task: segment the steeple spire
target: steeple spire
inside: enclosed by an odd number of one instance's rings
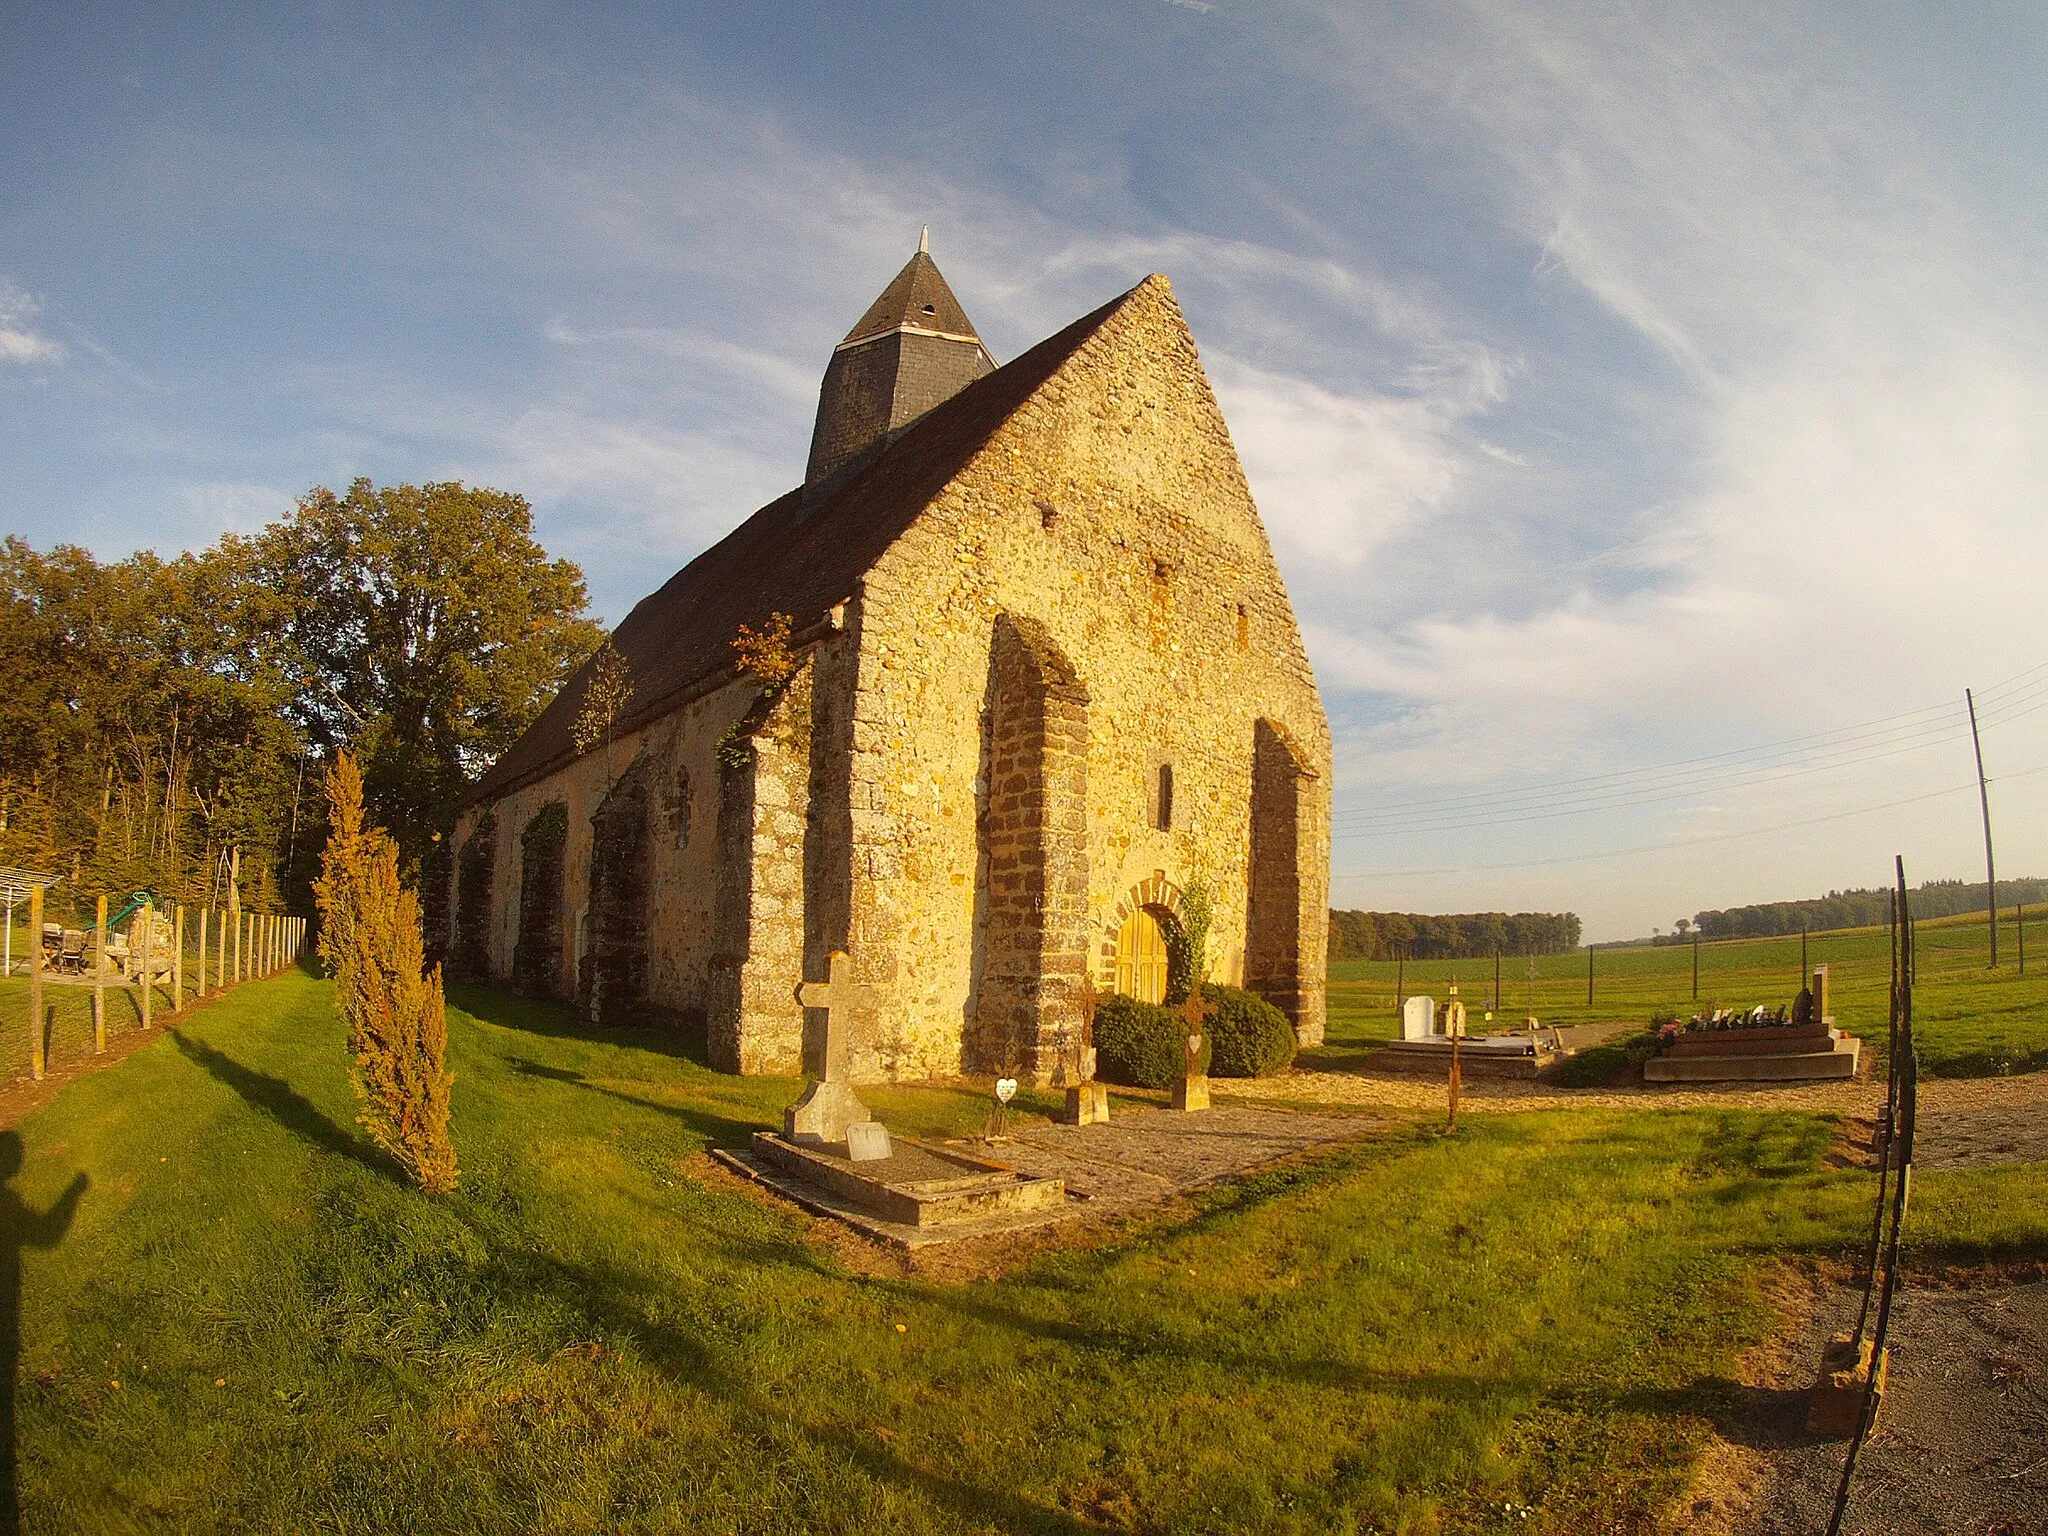
[[[823,382],[806,483],[813,484],[884,444],[912,422],[996,366],[929,253],[929,227],[922,228],[917,251],[837,346]]]

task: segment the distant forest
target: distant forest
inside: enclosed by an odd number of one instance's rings
[[[1333,910],[1330,915],[1329,959],[1389,960],[1402,956],[1418,959],[1489,958],[1498,952],[1510,955],[1565,953],[1578,947],[1582,920],[1574,913],[1487,913],[1444,915]]]
[[[1680,919],[1674,924],[1681,932],[1651,941],[1658,943],[1688,942],[1687,928],[1696,927],[1705,939],[1779,936],[1838,928],[1881,925],[1889,920],[1890,891],[1879,888],[1832,892],[1823,898],[1759,904],[1698,912],[1692,920]],[[1914,918],[1926,919],[1987,910],[1987,884],[1949,880],[1927,882],[1910,893]],[[2009,912],[2015,904],[2048,901],[2048,879],[2023,878],[1998,881],[2000,909]]]

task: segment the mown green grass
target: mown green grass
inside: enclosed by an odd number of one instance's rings
[[[2048,1069],[2048,924],[2029,922],[2029,973],[2017,975],[2017,930],[2009,914],[2001,924],[1999,969],[1988,969],[1988,921],[1980,914],[1919,925],[1915,1015],[1922,1070],[1935,1076],[1986,1076]],[[1698,1001],[1692,994],[1692,952],[1689,946],[1638,947],[1594,952],[1594,1002],[1587,1004],[1585,951],[1536,959],[1534,1012],[1546,1025],[1618,1020],[1644,1024],[1658,1011],[1686,1017],[1703,1008],[1789,1004],[1800,986],[1800,940],[1796,937],[1701,944]],[[1399,1035],[1395,987],[1399,975],[1410,996],[1422,991],[1441,998],[1454,978],[1475,1018],[1493,1004],[1493,963],[1489,960],[1389,962],[1339,961],[1329,966],[1329,1040],[1323,1055],[1340,1060]],[[1842,1027],[1876,1044],[1887,1034],[1890,969],[1886,931],[1862,929],[1809,935],[1809,965],[1829,965],[1833,1012]],[[1508,957],[1502,964],[1499,1016],[1513,1026],[1531,1011],[1527,958]]]
[[[118,1067],[81,1081],[25,1122],[20,1196],[40,1212],[81,1172],[91,1183],[62,1242],[26,1255],[19,1436],[28,1530],[896,1532],[1638,1530],[1678,1488],[1707,1418],[1728,1406],[1733,1355],[1770,1325],[1748,1282],[1762,1258],[1854,1247],[1872,1181],[1821,1166],[1830,1124],[1798,1115],[1585,1113],[1473,1118],[1449,1141],[1420,1126],[1211,1193],[1187,1223],[1143,1225],[971,1286],[849,1273],[792,1212],[707,1177],[699,1152],[774,1121],[796,1084],[714,1074],[651,1034],[587,1038],[562,1009],[465,992],[451,1022],[462,1190],[434,1200],[406,1188],[357,1133],[328,987],[298,972],[244,988]],[[1957,1176],[1926,1200],[1970,1254],[2048,1253],[2048,1218],[2016,1178]],[[976,1129],[986,1101],[970,1088],[893,1088],[870,1098],[898,1129]]]

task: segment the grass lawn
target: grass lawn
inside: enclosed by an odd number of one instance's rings
[[[2009,913],[2001,924],[1999,969],[1988,970],[1988,924],[1983,914],[1919,924],[1915,1018],[1923,1071],[1938,1076],[1986,1076],[2048,1069],[2048,924],[2031,924],[2029,974],[2017,975],[2017,932]],[[1533,1011],[1547,1025],[1623,1019],[1646,1024],[1653,1013],[1666,1010],[1684,1018],[1703,1008],[1789,1004],[1800,986],[1800,940],[1794,937],[1701,944],[1699,1001],[1692,999],[1692,949],[1684,945],[1595,951],[1594,1003],[1586,1003],[1586,952],[1537,958]],[[1834,1013],[1843,1028],[1880,1044],[1886,1035],[1889,986],[1888,938],[1883,929],[1856,929],[1810,935],[1809,964],[1830,966]],[[1338,961],[1329,966],[1329,1026],[1327,1046],[1304,1060],[1339,1062],[1398,1036],[1395,962]],[[1442,996],[1454,977],[1475,1016],[1493,1004],[1492,961],[1409,961],[1404,968],[1406,992]],[[1501,1015],[1515,1025],[1531,1010],[1527,959],[1507,958],[1502,964]]]
[[[971,1286],[860,1276],[808,1241],[801,1219],[707,1176],[700,1151],[774,1121],[796,1084],[716,1075],[652,1037],[586,1038],[562,1009],[469,992],[451,1017],[462,1190],[434,1200],[406,1188],[357,1134],[328,987],[295,972],[244,988],[116,1068],[81,1080],[24,1122],[19,1198],[40,1213],[82,1172],[91,1182],[62,1241],[25,1249],[18,1418],[22,1494],[28,1530],[987,1532],[1177,1531],[1642,1531],[1680,1486],[1707,1419],[1733,1399],[1732,1358],[1768,1326],[1750,1280],[1769,1255],[1853,1247],[1867,1214],[1870,1177],[1824,1169],[1829,1123],[1799,1115],[1558,1113],[1475,1117],[1450,1141],[1419,1127],[1210,1194],[1185,1225],[1143,1224]],[[2048,1254],[2038,1182],[1993,1174],[1926,1179],[1920,1198],[1928,1255],[1966,1261]],[[869,1097],[900,1130],[977,1127],[985,1101],[969,1090],[899,1087]],[[34,1234],[10,1205],[16,1246]]]

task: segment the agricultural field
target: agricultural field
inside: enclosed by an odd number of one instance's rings
[[[1702,943],[1698,995],[1694,1000],[1691,947],[1674,945],[1594,951],[1594,1001],[1587,1004],[1587,951],[1536,958],[1533,997],[1527,958],[1502,960],[1499,1018],[1515,1026],[1532,1011],[1546,1026],[1622,1020],[1646,1026],[1657,1013],[1685,1018],[1704,1008],[1788,1005],[1799,990],[1801,941],[1796,937]],[[1988,969],[1988,922],[1979,914],[1919,924],[1915,1016],[1922,1071],[1932,1076],[1983,1077],[2048,1069],[2048,924],[2029,924],[2030,963],[2024,979],[2018,974],[2018,932],[2009,913],[2001,924],[1999,969]],[[1313,1059],[1339,1066],[1397,1035],[1396,974],[1410,996],[1422,991],[1441,998],[1455,979],[1479,1030],[1493,1001],[1494,966],[1490,960],[1339,963],[1329,967],[1329,1042]],[[1809,935],[1809,964],[1830,966],[1834,1013],[1841,1027],[1881,1047],[1886,1037],[1890,975],[1887,932],[1882,929],[1855,929]]]
[[[1736,1357],[1774,1326],[1754,1287],[1763,1266],[1852,1253],[1867,1221],[1873,1178],[1828,1156],[1835,1123],[1795,1113],[1570,1111],[1475,1117],[1454,1136],[1395,1114],[1364,1123],[1360,1142],[1012,1257],[1007,1273],[966,1284],[879,1263],[716,1171],[702,1153],[776,1121],[796,1082],[717,1075],[667,1034],[584,1030],[564,1008],[460,990],[449,1013],[461,1190],[437,1199],[408,1188],[357,1130],[330,987],[297,970],[244,987],[27,1117],[10,1224],[20,1256],[18,1470],[27,1530],[1087,1532],[1108,1529],[1367,1533],[1647,1531],[1686,1491],[1703,1443],[1738,1395]],[[1918,1190],[1914,1262],[1976,1264],[2048,1257],[2048,1219],[2028,1180],[2008,1170],[1928,1175]],[[875,1090],[869,1101],[895,1127],[930,1136],[978,1129],[986,1091],[967,1084]]]

